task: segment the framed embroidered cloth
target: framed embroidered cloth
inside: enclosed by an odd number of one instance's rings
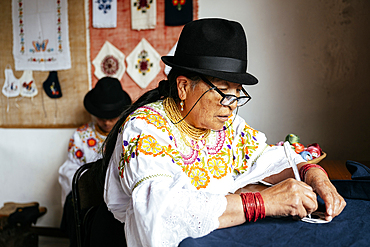
[[[145,38],[143,38],[128,57],[126,58],[128,69],[127,67],[127,72],[134,81],[142,88],[146,88],[151,81],[156,77],[160,70],[160,57],[159,53],[155,50]]]
[[[115,28],[117,25],[117,0],[90,0],[92,1],[93,19],[93,27],[96,28]]]
[[[13,37],[13,52],[16,70],[34,70],[39,71],[62,70],[71,69],[71,61],[69,44],[68,21],[68,11],[67,0],[12,0]]]
[[[96,57],[92,62],[95,68],[95,72],[94,73],[97,78],[100,79],[107,76],[116,78],[119,80],[121,80],[126,68],[124,63],[125,55],[108,41],[106,41]]]

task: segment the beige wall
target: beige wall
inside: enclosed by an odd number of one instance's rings
[[[287,134],[294,133],[300,136],[303,144],[319,143],[327,154],[328,159],[370,160],[368,156],[370,129],[369,109],[370,105],[370,27],[370,1],[362,0],[257,0],[234,0],[230,1],[200,0],[200,17],[223,17],[240,21],[246,30],[249,44],[249,71],[259,78],[260,84],[246,88],[252,97],[251,101],[241,109],[241,114],[251,126],[266,133],[269,142],[274,143],[285,138]]]

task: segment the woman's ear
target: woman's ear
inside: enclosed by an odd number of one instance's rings
[[[176,80],[177,82],[177,87],[178,93],[180,100],[185,100],[187,96],[188,92],[189,93],[191,81],[186,77],[184,76],[178,76]]]

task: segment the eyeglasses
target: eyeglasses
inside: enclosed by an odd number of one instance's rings
[[[247,93],[245,89],[242,86],[242,92],[246,95],[238,97],[234,95],[229,94],[225,94],[219,89],[214,85],[207,79],[203,76],[201,74],[200,78],[210,86],[213,87],[210,89],[213,89],[222,96],[222,98],[220,102],[221,105],[225,106],[229,106],[235,102],[236,100],[237,102],[237,106],[239,107],[245,105],[249,101],[251,100],[251,96]]]

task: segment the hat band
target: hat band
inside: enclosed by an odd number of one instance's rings
[[[225,72],[238,73],[246,73],[247,61],[237,59],[233,58],[224,57],[206,56],[197,56],[182,54],[175,54],[174,58],[174,62],[178,65],[190,68],[205,69]]]

